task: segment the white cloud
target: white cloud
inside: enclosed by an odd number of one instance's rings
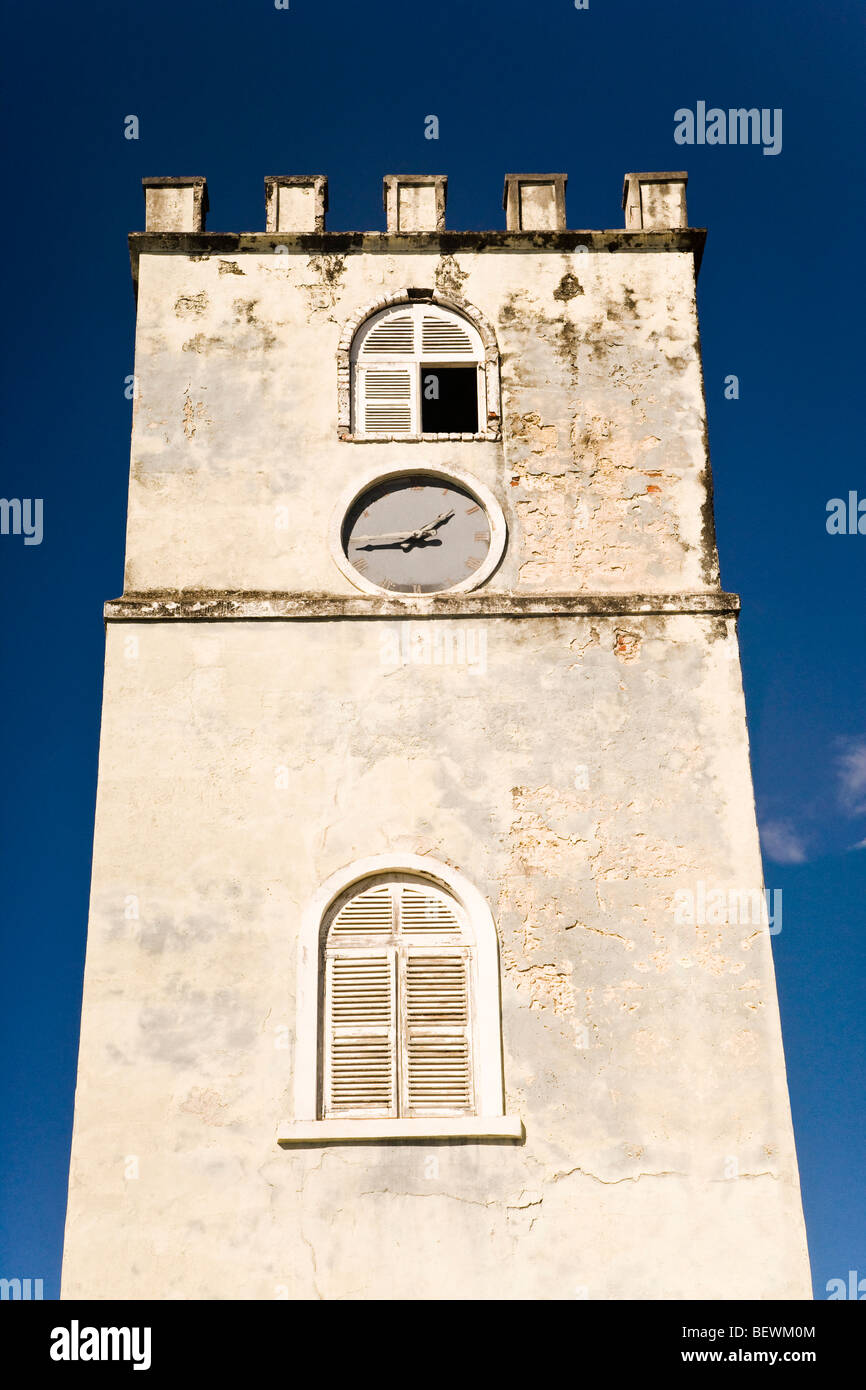
[[[866,737],[848,739],[837,760],[840,800],[851,815],[866,813]]]
[[[807,857],[805,841],[789,821],[774,820],[763,823],[760,832],[763,848],[768,857],[776,863],[785,864],[794,864],[806,862]]]

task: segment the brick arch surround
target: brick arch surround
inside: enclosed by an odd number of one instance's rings
[[[366,305],[344,324],[338,346],[337,358],[338,406],[337,418],[338,436],[342,439],[352,439],[351,412],[351,346],[357,332],[372,315],[384,309],[403,304],[427,303],[451,310],[464,317],[475,327],[481,337],[484,350],[484,367],[486,383],[487,417],[486,426],[477,437],[487,440],[499,440],[501,436],[499,349],[493,327],[477,307],[455,296],[425,293],[407,288],[382,297]],[[393,436],[406,443],[406,436]]]

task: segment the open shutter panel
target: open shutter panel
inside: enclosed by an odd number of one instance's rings
[[[360,403],[365,433],[386,433],[390,434],[411,433],[413,425],[412,376],[409,368],[374,368],[367,366],[360,369]]]
[[[328,953],[326,960],[326,1005],[325,1108],[327,1115],[396,1116],[396,1042],[395,955],[393,951]]]
[[[473,1108],[469,1014],[467,954],[462,951],[428,953],[409,950],[404,961],[405,1056],[403,1060],[405,1112],[410,1115],[428,1115],[440,1113],[465,1113]]]

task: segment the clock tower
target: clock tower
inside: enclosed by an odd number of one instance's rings
[[[324,176],[267,178],[265,232],[209,233],[204,178],[145,179],[146,230],[129,238],[138,306],[125,591],[105,607],[107,648],[91,902],[63,1278],[65,1298],[650,1299],[809,1298],[811,1290],[770,944],[782,917],[762,878],[736,632],[738,600],[719,585],[696,304],[704,232],[687,224],[684,172],[627,175],[624,230],[567,230],[564,173],[507,176],[504,231],[446,231],[444,175],[385,178],[385,232],[327,232]]]

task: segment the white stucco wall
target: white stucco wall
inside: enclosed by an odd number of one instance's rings
[[[810,1296],[768,934],[753,924],[678,926],[672,910],[677,889],[762,885],[735,642],[730,624],[712,617],[471,620],[474,666],[415,661],[395,666],[389,621],[110,624],[93,893],[64,1288],[65,1296],[208,1297],[572,1297],[585,1286],[593,1298]],[[525,1120],[526,1145],[371,1146],[282,1151],[275,1136],[291,1110],[297,930],[304,905],[325,878],[357,857],[401,849],[451,862],[489,898],[501,938],[506,1108]],[[130,1155],[138,1156],[138,1177],[124,1178]]]
[[[249,252],[233,256],[141,255],[126,589],[231,589],[354,592],[334,566],[325,539],[334,504],[346,487],[419,460],[418,445],[340,441],[337,437],[337,350],[343,325],[368,303],[411,285],[442,289],[477,305],[496,331],[502,360],[503,441],[423,443],[423,467],[452,467],[471,473],[495,492],[508,517],[512,544],[492,589],[525,592],[685,591],[703,588],[717,578],[712,538],[705,535],[705,425],[691,252],[519,252],[312,255],[288,248],[285,254]]]
[[[92,895],[63,1285],[64,1297],[221,1298],[809,1298],[809,1275],[768,932],[758,922],[677,922],[677,894],[762,888],[733,603],[718,589],[691,251],[596,236],[588,253],[547,244],[413,250],[410,238],[270,250],[259,241],[232,254],[171,239],[141,254],[125,599],[110,608]],[[281,1148],[276,1140],[293,1109],[297,935],[305,906],[329,876],[360,858],[383,853],[432,856],[462,872],[490,904],[500,941],[506,1110],[524,1119],[526,1141]],[[409,286],[429,286],[476,304],[498,337],[502,371],[502,441],[357,443],[337,438],[337,352],[343,326],[368,303]],[[459,601],[382,600],[356,592],[327,547],[336,501],[357,481],[414,465],[471,473],[498,498],[510,533],[503,563],[484,589]],[[436,662],[434,637],[455,659]]]

